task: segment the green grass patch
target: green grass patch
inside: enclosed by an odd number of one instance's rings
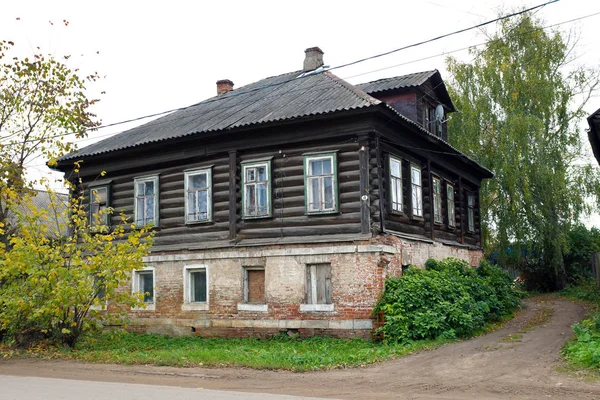
[[[413,353],[418,351],[432,349],[449,342],[449,340],[429,340],[403,344],[392,344],[376,343],[359,339],[341,339],[314,337],[307,339],[291,338],[287,336],[276,337],[269,339],[210,339],[191,336],[185,337],[172,337],[161,335],[128,333],[123,331],[114,331],[83,338],[76,350],[54,347],[38,348],[27,351],[14,351],[0,348],[0,352],[6,357],[29,357],[71,359],[94,363],[149,364],[163,366],[190,367],[246,367],[258,369],[279,369],[297,371],[305,371],[364,366]]]
[[[597,376],[600,375],[600,291],[593,280],[582,280],[578,286],[569,286],[559,294],[571,299],[585,302],[590,311],[587,317],[582,321],[573,325],[573,329],[575,334],[575,338],[567,343],[563,349],[563,354],[565,358],[569,363],[571,368],[586,370]]]

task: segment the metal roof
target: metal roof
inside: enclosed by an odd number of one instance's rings
[[[404,88],[415,87],[420,86],[438,72],[436,69],[431,71],[426,71],[389,78],[380,79],[375,81],[355,85],[366,93],[371,94],[389,90]]]
[[[60,161],[99,154],[190,135],[218,131],[223,131],[247,126],[339,111],[357,109],[380,104],[381,102],[329,72],[319,72],[303,74],[301,70],[277,76],[267,78],[185,108],[140,126],[103,140],[62,157]]]

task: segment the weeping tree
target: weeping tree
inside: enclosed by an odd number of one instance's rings
[[[541,289],[552,290],[564,287],[566,277],[563,258],[569,227],[593,209],[600,187],[598,168],[586,160],[584,149],[589,145],[582,140],[580,124],[585,114],[583,108],[598,87],[599,74],[597,70],[575,65],[576,37],[557,30],[543,29],[542,21],[527,13],[501,22],[484,47],[471,49],[472,62],[462,62],[454,58],[447,58],[447,66],[453,77],[448,88],[459,111],[450,122],[452,144],[494,172],[496,177],[483,183],[481,190],[481,208],[486,250],[498,252],[500,262],[518,267],[525,272],[529,283]]]

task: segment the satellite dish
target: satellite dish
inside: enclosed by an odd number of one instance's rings
[[[436,107],[435,112],[435,117],[437,122],[443,121],[444,117],[444,108],[442,104],[438,104]]]

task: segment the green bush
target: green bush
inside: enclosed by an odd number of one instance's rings
[[[596,228],[592,228],[588,230],[584,225],[576,225],[569,231],[567,239],[567,250],[564,256],[565,266],[569,283],[576,283],[582,278],[587,278],[592,277],[592,258],[595,253],[600,252],[600,231]]]
[[[501,268],[484,263],[478,268],[471,268],[465,261],[451,258],[440,261],[431,259],[427,261],[425,270],[414,267],[407,269],[400,278],[387,278],[385,291],[375,308],[375,312],[384,312],[385,322],[380,329],[385,340],[389,342],[407,342],[428,339],[467,337],[482,329],[485,323],[496,321],[512,312],[519,303],[519,294],[513,289],[511,277]]]

